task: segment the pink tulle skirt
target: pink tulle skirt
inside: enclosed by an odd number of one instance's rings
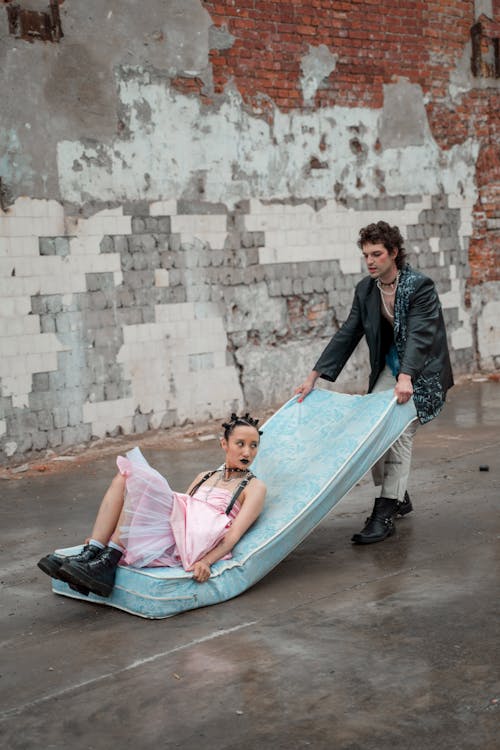
[[[139,449],[135,448],[124,457],[118,457],[117,463],[120,473],[126,477],[126,492],[123,524],[120,529],[120,536],[125,552],[121,563],[137,567],[182,566],[187,570],[217,544],[223,537],[240,508],[237,501],[227,517],[225,510],[231,499],[231,492],[221,488],[200,488],[194,496],[173,491],[165,478],[148,464]]]

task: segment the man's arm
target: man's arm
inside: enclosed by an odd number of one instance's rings
[[[298,401],[302,402],[313,388],[318,377],[322,377],[332,382],[335,381],[362,337],[364,333],[360,310],[360,303],[356,292],[348,318],[334,335],[323,351],[313,369],[307,378],[294,392],[299,395]]]

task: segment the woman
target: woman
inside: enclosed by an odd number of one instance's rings
[[[65,557],[50,553],[38,562],[38,567],[50,576],[67,582],[72,588],[86,595],[90,592],[106,597],[112,592],[118,563],[139,567],[154,566],[182,566],[193,573],[194,579],[201,583],[210,577],[212,563],[229,556],[234,546],[262,512],[266,491],[265,484],[251,473],[249,468],[257,453],[261,431],[257,429],[258,421],[247,414],[240,417],[233,413],[229,421],[223,424],[224,431],[221,446],[225,454],[225,462],[222,468],[197,475],[185,494],[173,492],[164,478],[146,462],[138,448],[117,459],[118,471],[102,500],[90,538],[79,554]]]

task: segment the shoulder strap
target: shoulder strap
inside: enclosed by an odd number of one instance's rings
[[[240,483],[237,487],[232,497],[230,502],[225,511],[226,515],[228,515],[232,509],[236,501],[239,497],[244,489],[247,485],[255,476],[255,475],[250,472]]]
[[[193,487],[189,493],[190,496],[193,496],[195,493],[205,481],[213,475],[218,470],[212,470],[208,472],[207,472],[197,484]]]

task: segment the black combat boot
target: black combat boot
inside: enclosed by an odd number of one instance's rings
[[[59,577],[70,585],[85,587],[91,592],[103,597],[107,597],[111,594],[114,584],[117,566],[122,556],[122,551],[107,546],[105,549],[101,550],[97,557],[89,562],[75,562],[71,561],[63,563],[59,572]]]
[[[80,552],[76,554],[68,556],[61,556],[54,553],[47,555],[39,560],[37,564],[42,571],[51,577],[58,579],[59,577],[59,571],[63,563],[70,561],[83,562],[89,562],[95,558],[101,550],[100,547],[90,544],[86,544]]]
[[[356,544],[370,544],[382,541],[395,533],[395,528],[393,519],[397,512],[398,500],[382,497],[378,497],[375,501],[372,513],[366,520],[365,526],[361,532],[353,535],[351,541]]]
[[[413,508],[408,492],[406,490],[403,501],[399,501],[397,506],[396,515],[401,517],[411,512]]]

